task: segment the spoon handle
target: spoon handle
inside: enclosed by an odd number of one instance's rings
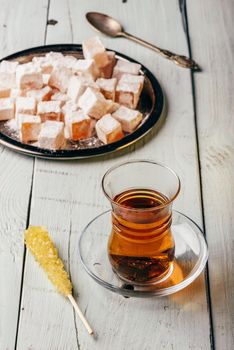
[[[185,56],[176,54],[167,50],[162,49],[156,46],[151,44],[146,41],[132,35],[126,32],[122,32],[121,35],[122,36],[140,44],[155,51],[165,58],[166,58],[172,61],[178,65],[184,68],[194,69],[195,70],[199,70],[199,66],[196,63],[196,62],[189,58]]]

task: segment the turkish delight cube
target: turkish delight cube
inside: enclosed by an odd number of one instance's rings
[[[42,101],[38,103],[37,109],[37,113],[40,117],[42,122],[44,122],[47,120],[56,121],[60,121],[63,117],[62,111],[61,108],[61,101]]]
[[[83,111],[91,117],[95,118],[96,119],[100,119],[107,112],[109,105],[109,104],[102,94],[98,91],[94,89],[92,89],[88,87],[85,91],[83,95],[79,98],[78,105]]]
[[[107,144],[120,140],[124,135],[122,131],[122,128],[120,123],[109,114],[105,114],[100,120],[98,120],[95,126],[98,138],[105,144]]]
[[[43,74],[50,74],[52,72],[53,68],[52,60],[49,58],[45,56],[36,56],[34,57],[33,57],[32,61],[35,65],[36,66],[40,68]]]
[[[139,64],[123,60],[117,60],[117,64],[115,66],[113,70],[113,77],[115,77],[118,79],[120,79],[123,74],[127,74],[138,75],[140,71],[141,67],[141,65]]]
[[[107,53],[108,59],[108,63],[102,67],[99,67],[99,76],[104,78],[109,79],[112,77],[114,67],[116,63],[116,60],[115,53],[111,51],[108,51]]]
[[[29,114],[34,115],[36,112],[36,99],[33,97],[17,97],[16,100],[16,114]]]
[[[108,56],[104,46],[101,41],[99,37],[95,36],[86,40],[82,43],[83,53],[85,58],[88,59],[93,59],[99,68],[104,66],[108,64],[109,60],[108,61]]]
[[[33,141],[37,141],[40,132],[41,126],[41,120],[39,116],[27,114],[19,114],[18,116],[18,120],[20,135],[20,140],[25,143]]]
[[[55,68],[52,72],[50,76],[48,84],[52,87],[56,88],[62,92],[62,93],[66,93],[66,91],[67,91],[70,79],[71,78],[73,74],[71,70],[65,67],[60,67],[62,68]]]
[[[10,97],[11,91],[11,89],[15,87],[15,74],[11,73],[8,73],[0,72],[0,98],[5,98]]]
[[[89,138],[90,137],[92,132],[91,125],[91,118],[86,114],[82,111],[80,110],[78,111],[72,112],[68,112],[65,116],[65,124],[68,130],[69,134],[69,138],[73,140],[73,141],[77,141],[83,139]]]
[[[42,126],[38,138],[38,143],[39,147],[51,150],[57,150],[63,148],[65,144],[64,129],[64,124],[63,122],[47,120]]]
[[[117,80],[116,78],[108,79],[102,78],[100,78],[96,80],[96,83],[99,87],[101,92],[107,100],[108,99],[115,100],[115,91]]]
[[[113,117],[121,123],[123,131],[128,132],[133,132],[140,123],[142,120],[142,113],[138,112],[140,111],[130,109],[124,106],[120,106],[120,107],[117,111],[112,114]]]
[[[121,83],[119,82],[116,87],[115,101],[123,105],[132,109],[136,109],[139,100],[142,89],[142,83],[129,83],[125,82]]]
[[[67,92],[68,97],[73,101],[76,103],[78,102],[80,96],[85,92],[86,88],[87,87],[82,78],[77,76],[73,76],[70,80]]]
[[[17,67],[19,63],[16,61],[10,61],[4,60],[0,62],[0,72],[12,74],[15,74],[16,70]]]
[[[83,76],[90,76],[94,79],[96,79],[99,73],[99,72],[94,60],[92,59],[78,59],[76,63],[73,68],[73,71],[77,74]]]
[[[144,84],[144,76],[142,75],[123,74],[119,80],[118,84],[126,83],[133,84],[141,84],[142,88]]]
[[[41,69],[31,62],[28,63],[19,65],[18,65],[16,69],[16,80],[17,86],[21,89],[39,89],[43,87],[43,81]]]
[[[14,99],[10,98],[0,98],[0,121],[7,120],[14,118],[15,112]]]

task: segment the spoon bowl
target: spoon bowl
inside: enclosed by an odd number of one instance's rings
[[[93,28],[97,30],[108,36],[113,37],[117,37],[122,35],[123,31],[123,29],[119,22],[113,18],[104,14],[96,12],[90,12],[86,14],[86,18]]]

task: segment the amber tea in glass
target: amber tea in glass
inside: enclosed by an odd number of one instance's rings
[[[115,272],[124,280],[136,284],[149,284],[158,282],[167,277],[171,270],[174,257],[174,242],[171,230],[171,209],[173,201],[179,193],[180,185],[179,179],[173,171],[166,167],[157,163],[148,161],[133,161],[124,163],[112,168],[104,175],[102,184],[104,192],[112,205],[112,230],[108,244],[108,254],[110,262]]]

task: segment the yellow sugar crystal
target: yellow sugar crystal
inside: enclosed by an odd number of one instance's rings
[[[51,239],[47,231],[44,227],[38,226],[30,226],[25,232],[25,243],[27,247],[34,256],[36,260],[45,271],[49,279],[54,285],[59,293],[65,296],[67,296],[72,293],[72,285],[68,275],[64,268],[64,265],[62,261],[58,256],[58,252]]]

